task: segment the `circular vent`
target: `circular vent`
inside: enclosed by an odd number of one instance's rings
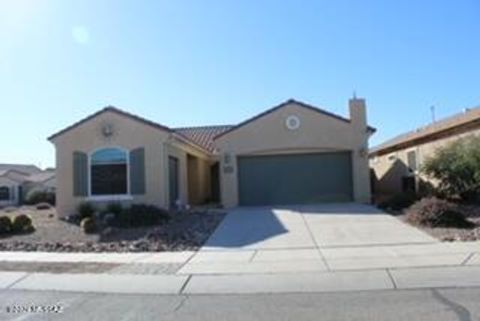
[[[287,117],[285,122],[286,126],[289,130],[295,130],[299,128],[301,123],[299,117],[295,115],[291,115]]]

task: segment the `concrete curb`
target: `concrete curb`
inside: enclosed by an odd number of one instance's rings
[[[362,271],[349,271],[285,274],[248,274],[226,275],[142,275],[76,274],[27,273],[13,272],[0,272],[0,289],[31,290],[48,290],[74,292],[137,294],[248,294],[334,292],[390,290],[425,288],[470,287],[480,286],[480,266],[462,266],[460,267],[451,267],[391,269],[385,269]]]
[[[377,271],[355,272],[321,273],[279,274],[226,275],[194,275],[185,288],[183,293],[188,294],[249,294],[272,293],[300,293],[323,292],[364,291],[395,289],[386,271],[378,270]]]
[[[13,281],[14,283],[8,287],[9,289],[22,290],[47,290],[77,292],[108,293],[141,294],[179,294],[188,278],[187,276],[161,275],[118,275],[96,274],[61,274],[39,273],[34,273],[28,275],[22,279]]]

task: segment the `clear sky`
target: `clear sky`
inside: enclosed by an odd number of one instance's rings
[[[34,163],[43,167],[54,165],[54,147],[45,139],[51,134],[107,105],[112,105],[169,126],[178,126],[237,123],[289,98],[295,98],[347,117],[347,102],[354,92],[367,99],[369,123],[379,129],[370,142],[374,145],[392,136],[427,123],[431,120],[430,107],[435,104],[437,119],[480,104],[480,4],[479,0],[363,1],[252,0],[146,1],[0,0],[0,162]]]

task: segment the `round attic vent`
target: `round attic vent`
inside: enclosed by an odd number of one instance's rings
[[[285,123],[286,127],[290,130],[295,130],[299,128],[301,124],[301,122],[298,116],[294,115],[291,115],[287,117]]]

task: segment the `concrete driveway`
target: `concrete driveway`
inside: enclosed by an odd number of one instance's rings
[[[278,208],[265,207],[247,208],[237,208],[230,211],[224,220],[201,250],[276,249],[297,249],[393,245],[420,244],[438,242],[433,238],[421,231],[402,222],[396,218],[382,212],[372,206],[352,203],[346,204],[332,204],[301,206],[294,206]]]

